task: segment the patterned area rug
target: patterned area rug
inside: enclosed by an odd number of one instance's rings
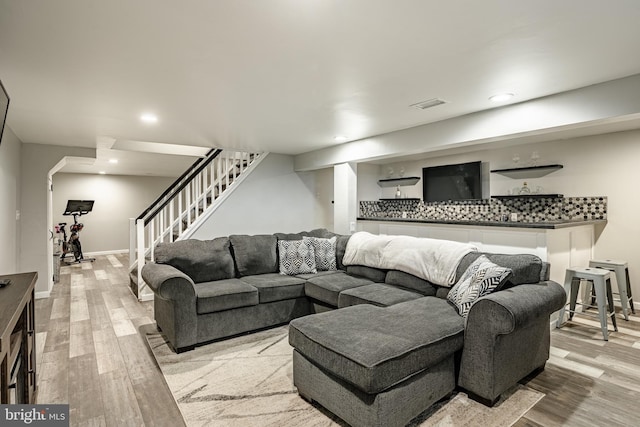
[[[164,338],[157,332],[146,334],[147,340],[188,426],[345,426],[342,421],[321,407],[301,399],[293,386],[292,371],[292,349],[288,343],[288,327],[284,326],[210,344],[182,354],[175,354],[167,345]],[[411,426],[511,426],[545,395],[518,384],[492,408],[488,408],[470,399],[463,393],[457,393],[449,399],[440,402],[414,419]]]

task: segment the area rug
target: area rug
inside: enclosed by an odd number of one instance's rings
[[[283,326],[206,345],[182,354],[174,354],[160,333],[148,331],[146,338],[170,389],[188,426],[281,426],[345,426],[342,421],[318,405],[309,403],[300,397],[293,386],[292,369],[292,349],[288,343],[288,328]],[[520,384],[508,392],[492,409],[470,399],[463,393],[457,393],[449,399],[440,402],[414,419],[410,426],[511,426],[545,395]]]

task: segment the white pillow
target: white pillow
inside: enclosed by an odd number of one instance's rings
[[[278,240],[279,262],[279,268],[280,274],[287,275],[305,274],[317,272],[315,260],[315,253],[313,245],[309,242],[301,240],[292,241]]]
[[[336,238],[335,236],[329,239],[325,238],[321,238],[304,236],[302,240],[310,242],[313,246],[315,253],[315,260],[317,271],[333,271],[337,270],[336,255]]]
[[[465,318],[474,302],[479,298],[492,292],[502,285],[512,273],[511,269],[499,266],[490,261],[486,256],[480,255],[468,268],[457,283],[453,286],[447,297],[457,308],[460,315]]]

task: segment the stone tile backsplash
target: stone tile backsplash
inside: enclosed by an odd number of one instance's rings
[[[593,197],[531,198],[488,199],[482,200],[435,202],[425,203],[418,199],[389,199],[373,201],[360,201],[359,216],[365,218],[387,218],[427,220],[484,221],[501,221],[504,215],[518,213],[518,222],[538,222],[607,219],[607,196],[595,196]]]

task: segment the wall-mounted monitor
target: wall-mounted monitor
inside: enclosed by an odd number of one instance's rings
[[[9,103],[10,99],[1,81],[0,82],[0,144],[2,141],[2,137],[4,129],[6,119],[8,111]]]
[[[467,163],[428,167],[423,168],[423,198],[424,202],[433,202],[455,200],[473,200],[482,199],[482,188],[481,161]]]

